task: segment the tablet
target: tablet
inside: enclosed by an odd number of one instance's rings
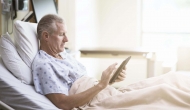
[[[114,82],[122,70],[128,62],[130,60],[131,56],[128,57],[128,58],[123,61],[114,74],[110,80],[109,84],[110,82],[110,84]]]

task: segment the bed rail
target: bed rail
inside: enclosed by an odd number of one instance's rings
[[[0,102],[0,110],[15,110],[9,106],[1,101]]]

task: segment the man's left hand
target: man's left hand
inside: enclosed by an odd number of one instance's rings
[[[117,78],[114,82],[119,82],[125,80],[126,76],[126,66],[125,66],[120,73]]]

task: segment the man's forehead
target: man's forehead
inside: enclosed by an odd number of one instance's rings
[[[63,23],[56,22],[55,24],[59,27],[65,27],[65,24]]]
[[[67,25],[66,27],[65,23],[56,23],[57,27],[61,30],[59,31],[63,31],[61,32],[65,31],[63,32],[67,31]]]

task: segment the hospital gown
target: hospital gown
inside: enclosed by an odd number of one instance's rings
[[[35,58],[32,64],[32,71],[35,88],[37,92],[44,95],[52,93],[61,93],[67,95],[68,95],[68,91],[69,91],[73,83],[79,78],[85,75],[86,74],[86,70],[84,66],[76,60],[66,52],[65,51],[59,54],[61,55],[63,59],[58,59],[51,56],[44,51],[42,50],[40,50],[35,57]]]

